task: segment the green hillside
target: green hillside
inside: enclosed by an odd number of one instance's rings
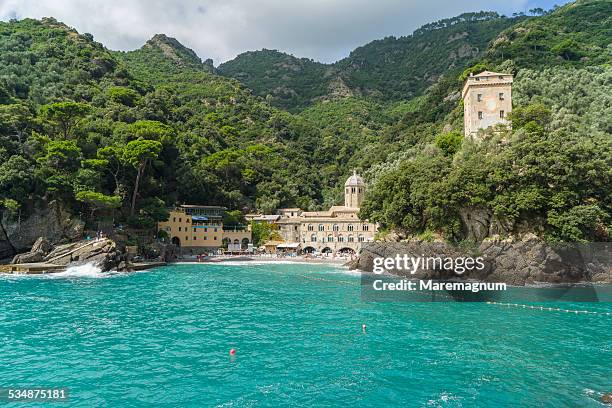
[[[194,54],[167,37],[156,36],[139,51],[124,53],[110,52],[86,33],[82,35],[53,19],[27,20],[0,23],[0,201],[5,211],[26,216],[38,205],[57,199],[81,214],[110,214],[135,226],[149,226],[164,213],[163,208],[177,202],[221,204],[233,209],[258,207],[269,211],[282,205],[313,207],[321,201],[321,179],[310,171],[312,146],[317,146],[318,132],[290,115],[276,110],[253,96],[237,82],[213,74]]]
[[[489,42],[501,32],[522,18],[506,18],[490,12],[465,13],[457,17],[425,25],[409,36],[397,38],[391,37],[375,41],[356,49],[346,58],[333,64],[324,64],[274,51],[266,50],[245,53],[219,66],[219,74],[237,79],[253,90],[255,94],[267,98],[273,105],[291,110],[301,109],[321,100],[334,99],[353,96],[369,96],[381,101],[394,101],[405,100],[420,95],[442,75],[450,70],[462,70],[472,61],[483,54]]]
[[[158,34],[137,51],[112,53],[87,34],[81,34],[53,19],[0,22],[0,211],[6,217],[23,217],[56,199],[92,224],[103,217],[138,227],[152,226],[165,216],[165,207],[180,202],[223,205],[231,209],[269,212],[287,205],[311,210],[340,202],[343,181],[353,168],[362,171],[370,185],[361,215],[379,223],[385,231],[396,230],[428,237],[438,234],[457,241],[470,237],[467,219],[475,215],[487,225],[489,234],[532,230],[552,240],[608,240],[612,229],[612,121],[610,50],[610,1],[580,0],[540,17],[509,19],[489,13],[470,14],[426,25],[409,37],[376,41],[354,51],[349,58],[329,66],[271,51],[247,53],[218,69],[226,76],[233,65],[238,80],[217,74],[212,65],[170,37]],[[487,68],[515,74],[513,127],[485,137],[481,144],[463,140],[463,107],[459,94],[464,76]],[[267,96],[274,85],[278,91]]]
[[[612,138],[610,91],[612,84],[611,54],[604,38],[610,38],[610,1],[584,0],[568,4],[547,15],[527,20],[501,33],[481,61],[458,77],[450,72],[419,100],[414,111],[410,112],[390,130],[388,139],[404,144],[402,148],[389,154],[385,161],[369,169],[368,176],[371,186],[362,209],[362,216],[379,221],[384,228],[430,237],[439,232],[452,239],[464,239],[468,234],[466,227],[477,220],[489,234],[507,234],[519,231],[533,231],[551,240],[574,241],[609,240],[612,232]],[[512,128],[495,134],[489,132],[482,143],[474,143],[462,137],[462,104],[458,98],[463,78],[470,72],[477,72],[486,69],[514,73]],[[565,57],[561,51],[567,42],[568,37],[580,39],[580,49],[597,51],[578,59]],[[528,40],[529,33],[546,32],[547,43],[539,48]],[[513,52],[500,52],[500,43]],[[504,43],[509,36],[515,39]],[[510,33],[521,33],[514,37]]]

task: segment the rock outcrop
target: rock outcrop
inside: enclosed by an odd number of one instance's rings
[[[465,249],[442,242],[426,242],[414,240],[403,242],[378,242],[366,244],[358,259],[351,264],[351,268],[372,272],[374,259],[378,257],[389,258],[406,254],[410,257],[483,257],[485,268],[461,275],[461,278],[474,279],[485,282],[502,282],[519,286],[538,283],[612,282],[612,246],[608,243],[596,243],[580,245],[551,246],[533,234],[525,234],[519,238],[513,237],[503,239],[497,236],[483,240],[480,244],[470,249]],[[451,271],[435,269],[420,269],[411,277],[420,279],[459,277]],[[399,275],[407,275],[405,271],[392,269],[387,272]]]
[[[3,223],[7,234],[0,233],[0,259],[11,257],[17,253],[29,250],[41,236],[44,238],[52,245],[76,240],[82,237],[84,225],[80,220],[73,218],[72,214],[56,201],[52,201],[44,209],[36,209],[28,218],[21,220],[10,219],[5,217]]]
[[[35,244],[30,252],[17,255],[13,260],[13,263],[18,264],[43,262],[61,266],[91,264],[99,268],[103,271],[109,271],[114,270],[119,271],[128,269],[126,253],[125,248],[121,248],[113,241],[109,239],[79,241],[67,244],[59,245],[54,248],[51,245],[46,239],[41,237]]]
[[[102,269],[102,271],[119,270],[125,269],[126,254],[124,249],[119,248],[115,242],[109,239],[82,241],[58,246],[53,249],[49,254],[44,257],[43,261],[59,265],[80,265],[90,263]]]

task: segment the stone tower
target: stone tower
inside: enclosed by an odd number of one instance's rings
[[[365,191],[365,184],[362,178],[354,171],[352,175],[346,180],[345,185],[345,207],[354,208],[360,208],[362,202],[364,197]]]
[[[464,128],[465,136],[469,136],[473,137],[479,129],[486,129],[498,124],[508,124],[507,118],[512,109],[512,90],[513,76],[508,74],[485,71],[475,75],[470,75],[465,82],[462,93],[464,104]]]

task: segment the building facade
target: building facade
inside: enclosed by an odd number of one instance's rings
[[[310,212],[295,208],[282,209],[278,211],[280,218],[276,223],[279,233],[285,244],[298,244],[301,251],[309,253],[315,252],[336,254],[343,253],[358,253],[364,243],[373,241],[378,228],[376,224],[363,220],[358,217],[359,210],[365,193],[365,184],[360,176],[355,173],[346,180],[344,190],[344,206],[333,206],[327,211],[320,211]]]
[[[507,118],[512,109],[512,90],[513,76],[509,74],[499,73],[489,71],[485,71],[475,75],[470,75],[465,82],[462,93],[464,104],[464,130],[465,136],[475,137],[480,129],[486,129],[499,124],[509,124]]]
[[[226,227],[222,224],[226,208],[217,206],[182,205],[170,210],[169,220],[158,223],[158,231],[165,231],[172,243],[180,247],[183,253],[199,254],[209,252],[216,252],[219,248],[226,247],[230,244],[239,246],[245,250],[251,242],[251,232],[246,228]]]

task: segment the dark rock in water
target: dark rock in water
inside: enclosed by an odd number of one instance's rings
[[[612,282],[612,246],[608,243],[594,243],[581,245],[555,246],[550,245],[533,234],[529,233],[519,237],[511,237],[503,239],[499,237],[488,238],[468,250],[443,242],[427,242],[412,240],[405,242],[375,242],[364,245],[359,258],[350,265],[351,268],[372,272],[374,258],[392,258],[406,254],[410,257],[483,257],[485,266],[483,270],[475,270],[461,277],[487,282],[502,282],[519,286],[536,283]],[[409,277],[424,279],[458,277],[451,271],[446,271],[438,269],[421,269]],[[405,271],[388,270],[388,272],[406,277]]]
[[[601,398],[601,402],[607,404],[612,404],[612,393],[606,393],[608,394],[604,394]]]

